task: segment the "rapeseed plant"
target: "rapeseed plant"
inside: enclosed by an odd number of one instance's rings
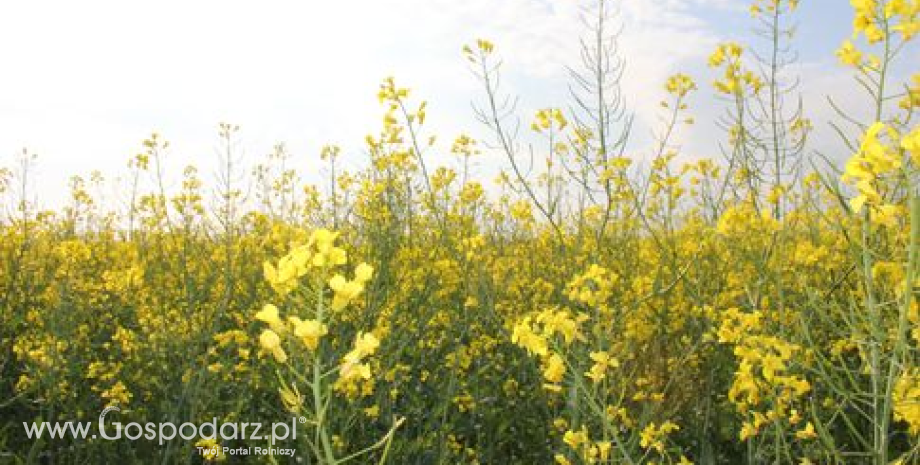
[[[295,447],[305,463],[809,464],[920,463],[920,307],[916,298],[920,281],[920,129],[915,120],[920,101],[920,73],[895,83],[893,70],[920,30],[920,2],[913,0],[852,0],[854,26],[835,56],[854,75],[872,111],[864,122],[843,111],[833,125],[847,151],[826,166],[810,152],[809,137],[815,125],[803,109],[782,104],[797,100],[791,49],[797,0],[755,0],[749,5],[768,50],[734,42],[720,43],[708,58],[713,89],[697,88],[707,78],[678,72],[660,84],[662,121],[646,154],[629,151],[633,120],[621,96],[622,63],[608,0],[597,0],[582,47],[582,67],[574,67],[571,100],[522,116],[502,85],[501,44],[478,38],[460,51],[484,90],[475,114],[488,132],[483,138],[454,133],[443,156],[427,124],[435,112],[415,92],[387,77],[379,86],[380,130],[366,137],[367,165],[346,167],[343,149],[327,145],[316,158],[330,177],[307,185],[280,144],[252,172],[252,190],[242,184],[236,140],[241,129],[225,122],[218,127],[221,167],[214,187],[192,166],[183,169],[180,187],[168,189],[164,172],[170,144],[162,134],[151,134],[128,162],[125,208],[112,208],[98,195],[101,173],[71,180],[69,202],[58,211],[40,211],[31,199],[34,156],[25,151],[11,169],[0,169],[0,199],[10,207],[0,212],[0,413],[0,458],[22,463],[144,462],[183,463],[232,460],[220,448],[262,445]],[[18,434],[18,423],[92,417],[105,407],[119,407],[120,421],[303,420],[298,436],[259,443],[201,438],[168,442],[27,441]],[[674,134],[693,130],[696,101],[707,94],[726,106],[720,158],[687,159]],[[494,183],[475,177],[474,163],[497,152],[503,163]],[[205,200],[207,188],[216,187],[214,202]]]

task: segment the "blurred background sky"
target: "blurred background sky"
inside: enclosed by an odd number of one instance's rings
[[[0,166],[10,166],[24,146],[38,155],[37,192],[44,206],[55,206],[66,198],[68,177],[99,170],[117,186],[116,177],[127,173],[126,163],[153,130],[171,142],[167,163],[175,184],[185,164],[196,163],[207,181],[216,162],[217,124],[224,121],[240,125],[239,146],[247,167],[261,160],[277,142],[284,142],[308,180],[315,179],[321,145],[332,143],[342,146],[346,165],[360,166],[365,160],[363,136],[379,132],[382,109],[375,98],[380,81],[388,75],[413,91],[412,98],[429,100],[428,133],[439,135],[439,150],[429,154],[433,164],[448,160],[449,143],[461,132],[479,138],[488,135],[475,120],[469,104],[483,95],[460,53],[461,47],[481,37],[493,41],[504,64],[506,91],[520,95],[519,114],[527,124],[537,108],[567,106],[567,67],[578,65],[578,38],[586,32],[578,18],[586,0],[408,0],[294,1],[264,0],[56,1],[2,2],[0,14]],[[693,75],[700,87],[689,102],[698,123],[678,136],[687,157],[718,156],[716,117],[724,111],[710,84],[716,76],[704,64],[717,43],[732,39],[762,49],[767,45],[753,35],[748,0],[620,0],[621,46],[627,66],[623,84],[627,106],[636,114],[636,137],[628,153],[637,158],[648,156],[648,135],[656,128],[665,78],[678,71]],[[794,18],[798,25],[795,46],[806,111],[817,129],[814,148],[841,159],[847,155],[827,127],[833,115],[825,99],[831,95],[856,114],[866,107],[847,70],[838,65],[833,51],[849,36],[852,11],[846,0],[803,0]],[[920,60],[916,44],[900,58],[905,65],[896,78],[904,79]],[[504,161],[486,153],[478,169],[488,177]]]

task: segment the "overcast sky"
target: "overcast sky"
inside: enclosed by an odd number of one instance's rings
[[[67,177],[99,169],[109,178],[124,174],[127,161],[147,135],[156,130],[172,143],[169,161],[174,178],[188,162],[200,165],[206,177],[214,161],[217,123],[225,121],[241,125],[240,144],[249,165],[259,160],[277,142],[285,142],[304,173],[314,171],[319,147],[330,142],[343,146],[347,162],[357,166],[363,159],[363,136],[378,131],[381,110],[375,96],[381,79],[391,75],[429,103],[429,130],[439,135],[443,150],[460,132],[484,136],[468,105],[482,93],[460,54],[461,47],[479,37],[492,39],[505,63],[507,90],[521,95],[520,114],[527,119],[536,108],[566,105],[566,67],[577,64],[578,36],[584,32],[577,18],[582,0],[406,0],[296,1],[262,0],[56,1],[3,1],[0,16],[0,166],[9,166],[24,146],[37,153],[41,200],[51,206],[64,197]],[[721,111],[709,84],[715,76],[703,65],[716,43],[729,39],[751,43],[752,22],[744,0],[621,0],[622,48],[628,64],[624,84],[628,106],[637,113],[637,131],[646,135],[654,126],[665,78],[680,70],[695,76],[701,87],[691,102],[699,124],[681,139],[692,156],[715,156],[713,116]],[[797,43],[805,98],[816,126],[825,127],[829,112],[823,96],[839,92],[846,105],[860,106],[844,89],[852,89],[846,70],[837,65],[832,51],[850,34],[851,9],[844,0],[802,0]],[[915,46],[905,59],[920,58]],[[641,158],[641,143],[632,149]]]

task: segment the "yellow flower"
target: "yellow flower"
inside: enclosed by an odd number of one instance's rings
[[[596,383],[602,381],[606,376],[606,372],[608,368],[615,368],[619,367],[619,362],[616,358],[612,358],[607,352],[603,351],[591,352],[590,357],[594,364],[590,370],[585,374]]]
[[[370,418],[377,418],[379,415],[379,406],[375,405],[364,409],[363,411],[366,416]]]
[[[654,448],[660,451],[663,451],[664,445],[658,438],[659,435],[655,423],[649,423],[640,434],[640,446],[647,449]]]
[[[741,441],[745,441],[751,438],[756,436],[758,432],[757,428],[750,422],[744,422],[739,434],[739,438]]]
[[[357,379],[370,379],[372,375],[371,370],[369,365],[365,363],[348,363],[341,365],[339,382],[348,382]]]
[[[907,90],[907,92],[903,99],[899,103],[899,107],[903,109],[908,110],[920,106],[920,73],[912,75],[912,83]],[[920,20],[916,23],[920,26]]]
[[[317,250],[310,261],[313,267],[322,268],[341,265],[347,263],[347,255],[343,249],[334,246],[334,242],[337,238],[339,233],[324,229],[313,230],[307,246],[312,246]]]
[[[916,126],[911,132],[902,138],[901,143],[901,147],[905,150],[910,153],[912,161],[916,166],[920,167],[920,126]]]
[[[910,434],[916,436],[920,435],[920,371],[915,369],[904,373],[898,378],[895,384],[893,392],[894,412],[894,419],[907,423]]]
[[[320,338],[328,333],[328,329],[326,325],[316,320],[307,320],[299,322],[295,325],[294,334],[302,340],[305,346],[311,350],[315,350],[319,343]]]
[[[563,358],[562,357],[554,353],[546,360],[543,374],[545,379],[550,382],[558,384],[562,381],[566,370]]]
[[[719,45],[709,58],[709,67],[716,67],[721,66],[725,59],[725,49]]]
[[[679,430],[679,426],[674,423],[669,421],[666,421],[658,428],[654,422],[648,424],[640,434],[640,446],[647,449],[655,449],[660,453],[664,453],[664,440],[671,432]]]
[[[800,430],[795,433],[795,437],[799,439],[804,440],[812,439],[816,437],[816,433],[814,427],[814,425],[809,421],[804,428]]]
[[[885,7],[885,18],[889,19],[897,15],[909,15],[912,13],[911,9],[911,5],[909,1],[905,0],[889,0]]]
[[[373,267],[365,263],[360,263],[355,269],[355,280],[361,283],[366,283],[372,278],[374,270]]]
[[[262,351],[270,353],[280,363],[285,363],[287,360],[287,356],[281,345],[280,336],[272,330],[269,329],[262,332],[259,338],[259,341]]]
[[[859,195],[850,200],[850,205],[853,210],[858,212],[867,204],[873,208],[877,221],[886,222],[891,209],[882,209],[882,197],[877,189],[877,184],[881,178],[899,169],[902,163],[900,154],[894,149],[883,143],[881,136],[884,130],[892,139],[896,137],[896,132],[882,123],[876,122],[867,129],[861,141],[859,151],[848,160],[841,181],[855,185]]]
[[[564,433],[563,438],[563,442],[567,445],[573,449],[578,450],[580,446],[588,442],[589,440],[586,430],[583,427],[580,431],[576,432],[569,430]]]
[[[341,275],[337,274],[328,281],[329,286],[334,292],[333,301],[331,305],[331,310],[341,310],[362,293],[364,289],[363,282],[357,280],[349,281]],[[365,270],[361,273],[367,273]]]
[[[541,335],[534,332],[530,323],[532,318],[526,316],[522,321],[513,327],[511,339],[514,344],[526,349],[529,353],[541,356],[547,355],[548,351],[548,344],[545,338]]]
[[[286,267],[279,270],[275,266],[268,262],[263,263],[263,272],[266,280],[279,295],[283,296],[289,293],[296,287],[296,283],[293,282],[296,276],[292,273],[293,269]]]
[[[777,372],[781,372],[786,369],[786,365],[781,357],[772,354],[764,356],[761,362],[763,375],[765,380],[772,383],[774,380]]]
[[[612,445],[611,441],[600,441],[596,443],[597,450],[598,448],[599,457],[602,462],[606,462],[609,458]]]
[[[842,64],[853,66],[860,66],[862,63],[862,53],[857,49],[855,47],[851,41],[847,40],[842,45],[837,51],[836,54]]]
[[[376,352],[380,344],[379,340],[371,333],[367,333],[359,332],[355,340],[355,346],[354,350],[359,354],[359,358],[362,358],[371,355]]]
[[[278,329],[283,327],[282,322],[279,316],[279,310],[274,304],[266,304],[261,311],[256,313],[255,318],[268,324],[272,329],[277,331]]]
[[[356,336],[353,349],[343,357],[343,362],[340,369],[340,376],[339,383],[342,385],[359,378],[364,379],[370,379],[371,375],[370,365],[359,363],[366,357],[371,355],[376,352],[380,344],[379,340],[372,333],[367,333],[359,332]]]
[[[690,91],[694,90],[698,87],[689,76],[684,74],[676,74],[668,78],[665,87],[668,92],[682,98],[687,95]]]
[[[327,253],[332,247],[334,242],[339,235],[337,232],[333,232],[327,229],[316,229],[311,234],[309,242],[313,244],[320,253]]]
[[[557,333],[561,334],[566,344],[569,344],[576,340],[583,340],[584,338],[580,331],[580,325],[589,318],[585,314],[578,314],[574,319],[568,311],[564,310],[557,311],[550,309],[540,313],[537,317],[537,321],[543,324],[543,332],[546,336],[550,337]]]

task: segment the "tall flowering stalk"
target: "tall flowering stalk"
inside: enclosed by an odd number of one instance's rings
[[[291,414],[307,414],[314,433],[304,438],[318,463],[331,465],[345,462],[384,448],[380,463],[385,461],[387,448],[402,420],[396,420],[388,433],[378,442],[351,454],[340,452],[334,443],[329,414],[333,402],[338,398],[354,398],[362,391],[373,390],[373,374],[370,362],[380,345],[379,339],[371,332],[358,331],[352,349],[340,357],[336,357],[333,346],[326,341],[330,333],[329,324],[336,320],[336,313],[342,312],[364,292],[365,286],[373,277],[373,268],[364,262],[355,266],[353,278],[349,279],[338,271],[348,262],[345,250],[334,245],[338,234],[325,229],[313,231],[306,243],[296,246],[275,264],[265,262],[263,274],[281,301],[287,301],[291,310],[284,320],[277,305],[267,304],[255,315],[255,319],[267,325],[258,338],[261,353],[269,356],[278,364],[277,373],[282,404]],[[308,395],[301,395],[299,386],[304,386]]]

